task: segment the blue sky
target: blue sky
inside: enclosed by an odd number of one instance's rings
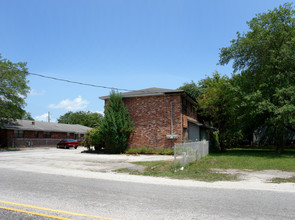
[[[246,23],[258,13],[266,12],[288,1],[272,0],[210,0],[206,1],[192,0],[62,0],[0,0],[0,23],[1,27],[0,42],[0,52],[3,57],[15,62],[27,62],[29,72],[91,84],[134,90],[155,87],[175,89],[184,83],[192,80],[196,82],[210,75],[216,70],[222,74],[230,75],[232,71],[231,66],[218,66],[219,49],[230,45],[230,40],[235,39],[237,31],[244,32],[248,30]],[[27,104],[26,109],[37,120],[47,120],[46,115],[50,112],[52,122],[68,111],[84,111],[103,112],[104,104],[98,97],[108,95],[110,90],[66,83],[29,75],[31,91],[26,100]]]

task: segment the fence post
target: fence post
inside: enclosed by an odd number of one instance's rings
[[[176,143],[174,143],[174,172],[176,172]]]

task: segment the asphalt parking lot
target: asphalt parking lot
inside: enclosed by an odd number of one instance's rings
[[[0,162],[2,167],[32,171],[42,171],[46,172],[46,170],[57,170],[60,172],[68,170],[73,170],[82,171],[84,170],[96,172],[112,172],[117,169],[123,168],[140,169],[140,166],[131,163],[131,162],[142,161],[168,160],[172,160],[173,156],[147,155],[126,155],[122,154],[118,155],[98,154],[80,153],[87,149],[83,147],[78,147],[78,149],[61,149],[45,147],[41,148],[28,148],[17,150],[0,151]]]

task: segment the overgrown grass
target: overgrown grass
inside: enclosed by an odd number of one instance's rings
[[[124,169],[117,170],[120,172],[127,172],[131,174],[154,176],[161,176],[182,179],[192,179],[204,181],[213,181],[236,180],[238,178],[234,175],[219,173],[213,170],[213,168],[224,169],[240,169],[263,170],[274,169],[272,170],[295,171],[295,149],[286,149],[285,153],[281,154],[276,154],[273,147],[266,147],[262,148],[256,147],[246,147],[244,148],[239,148],[231,149],[224,153],[219,153],[211,154],[201,159],[190,164],[182,171],[174,172],[174,165],[173,161],[140,162],[136,162],[135,164],[142,165],[146,167],[144,171],[140,171]]]
[[[206,167],[198,167],[196,170],[196,165],[193,163],[186,167],[183,171],[175,172],[174,171],[174,165],[173,161],[151,161],[149,162],[134,162],[134,164],[142,165],[146,167],[144,171],[140,171],[128,169],[126,168],[117,170],[117,172],[122,172],[137,175],[154,176],[163,177],[167,177],[179,179],[192,179],[211,182],[212,181],[238,180],[236,179],[238,178],[234,175],[218,173],[210,170]]]
[[[226,153],[210,154],[207,158],[212,165],[210,166],[213,168],[232,169],[230,168],[237,169],[242,169],[265,170],[270,170],[270,169],[286,171],[295,171],[295,149],[291,148],[285,150],[284,154],[279,154],[275,153],[274,147],[265,147],[261,148],[257,147],[246,147],[242,148],[229,149]]]
[[[151,154],[168,155],[173,155],[174,153],[174,149],[160,148],[155,149],[153,148],[149,148],[142,146],[144,147],[136,148],[130,148],[125,151],[126,154]]]

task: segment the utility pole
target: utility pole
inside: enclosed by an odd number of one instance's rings
[[[48,123],[50,123],[50,112],[48,112]]]

